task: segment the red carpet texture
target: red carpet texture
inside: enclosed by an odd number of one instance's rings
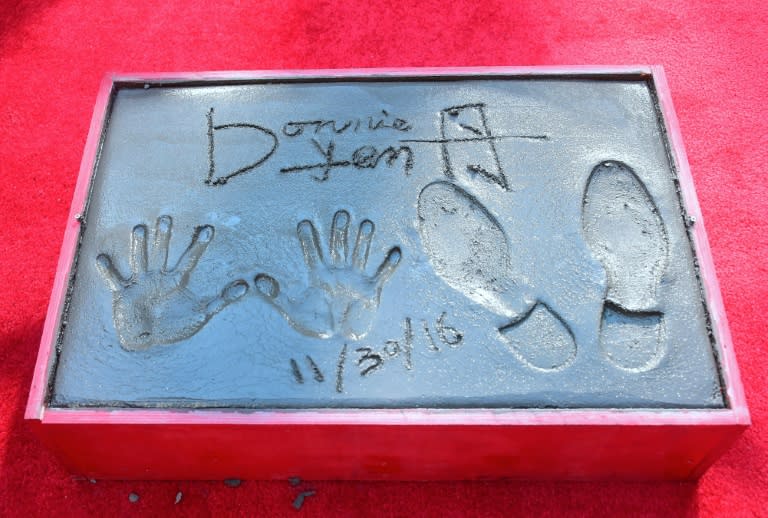
[[[229,515],[256,516],[502,516],[625,515],[676,516],[768,516],[768,398],[765,302],[768,297],[768,183],[765,176],[767,130],[768,2],[727,0],[689,2],[656,0],[535,2],[505,0],[394,2],[205,1],[177,0],[131,2],[56,0],[1,0],[0,11],[0,273],[0,516]],[[268,482],[245,481],[237,488],[218,482],[94,482],[74,480],[29,432],[22,419],[63,231],[98,86],[106,72],[497,65],[555,65],[560,64],[661,64],[666,68],[711,243],[754,424],[697,484],[653,483],[558,483],[554,482],[406,483]],[[297,494],[314,489],[299,512],[291,506]]]

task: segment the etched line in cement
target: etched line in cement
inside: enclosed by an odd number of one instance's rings
[[[316,363],[311,356],[307,355],[305,357],[306,361],[313,374],[313,378],[318,382],[324,382],[325,378],[322,372]]]
[[[380,150],[371,145],[364,145],[353,151],[349,159],[340,160],[336,154],[336,145],[332,139],[325,147],[317,140],[313,138],[311,142],[324,160],[320,162],[282,167],[279,173],[284,174],[321,171],[319,176],[313,174],[312,177],[315,181],[324,182],[329,179],[332,171],[343,168],[352,167],[359,170],[366,169],[376,169],[382,160],[389,167],[393,167],[403,155],[403,170],[406,175],[410,174],[414,164],[414,155],[412,149],[407,146],[389,146]]]
[[[295,359],[291,358],[290,362],[292,373],[296,382],[299,384],[304,384],[304,378],[302,373]]]
[[[405,363],[405,368],[412,371],[413,365],[412,357],[413,349],[414,336],[411,318],[407,317],[404,320],[404,341]]]
[[[496,146],[496,140],[510,139],[549,140],[548,135],[496,135],[491,131],[486,112],[486,106],[483,102],[453,106],[440,110],[440,138],[432,139],[400,139],[401,143],[428,143],[440,145],[443,164],[443,174],[453,180],[459,171],[465,170],[472,176],[479,176],[497,185],[506,191],[510,189],[506,174],[502,166]]]
[[[219,125],[214,125],[213,119],[214,115],[214,108],[210,108],[207,114],[208,157],[209,165],[207,177],[205,183],[212,186],[224,185],[233,177],[249,172],[259,167],[272,157],[278,146],[278,139],[276,134],[272,130],[255,124],[247,123],[235,123]],[[255,130],[261,134],[266,136],[270,139],[272,143],[268,150],[264,152],[258,159],[249,164],[223,175],[217,175],[217,170],[215,158],[215,147],[216,133],[220,131],[230,129],[248,129]]]
[[[356,365],[362,368],[364,363],[369,362],[360,372],[360,376],[364,377],[383,366],[384,361],[381,355],[373,351],[372,347],[360,347],[355,350],[355,352],[361,353]]]
[[[456,348],[460,346],[463,340],[463,333],[455,328],[445,324],[445,320],[447,313],[443,311],[437,321],[437,332],[442,342],[453,348]]]
[[[325,378],[320,368],[310,355],[305,355],[305,360],[314,380],[320,383],[324,382]],[[298,384],[304,384],[304,376],[298,362],[292,357],[290,360],[291,369],[295,380]]]
[[[426,320],[422,320],[423,328],[428,341],[428,348],[430,351],[439,352],[440,348],[436,344],[429,328],[428,322]]]
[[[337,364],[336,377],[336,393],[343,393],[343,382],[344,370],[346,359],[348,344],[345,343],[340,351]]]

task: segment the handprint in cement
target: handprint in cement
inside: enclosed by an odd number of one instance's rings
[[[219,294],[212,297],[200,297],[187,289],[190,276],[214,236],[214,227],[207,225],[198,227],[195,231],[191,242],[174,267],[167,267],[168,253],[172,230],[172,217],[165,215],[158,218],[150,243],[148,230],[145,225],[136,225],[131,232],[129,259],[131,274],[126,278],[118,271],[109,255],[101,254],[96,258],[96,266],[113,295],[113,320],[121,346],[130,351],[144,350],[155,345],[175,343],[193,336],[217,313],[246,294],[249,285],[243,280],[236,280],[226,285]]]
[[[396,270],[402,255],[399,247],[394,247],[389,250],[375,273],[371,275],[365,272],[375,228],[371,221],[365,219],[359,226],[352,251],[349,246],[350,215],[347,211],[341,210],[335,213],[329,239],[329,259],[323,256],[319,236],[314,224],[308,220],[301,221],[297,227],[298,241],[309,272],[309,286],[295,299],[281,291],[280,284],[272,276],[262,273],[256,276],[255,283],[258,295],[276,308],[292,327],[303,334],[320,338],[328,338],[339,335],[352,340],[362,339],[371,329],[379,306],[382,289]]]

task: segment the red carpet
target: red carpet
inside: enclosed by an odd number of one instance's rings
[[[380,2],[233,1],[214,9],[214,1],[99,2],[3,0],[0,15],[0,248],[0,516],[227,515],[259,516],[296,515],[290,503],[302,489],[315,489],[299,513],[314,516],[518,516],[537,515],[768,516],[768,398],[765,302],[768,298],[768,182],[765,176],[768,123],[766,70],[768,63],[768,3],[729,0],[682,2],[571,0],[567,2],[464,1]],[[245,482],[235,489],[220,482],[90,482],[73,480],[26,429],[22,417],[69,205],[99,81],[107,71],[170,71],[413,66],[532,65],[542,64],[662,64],[666,68],[711,242],[754,425],[698,484],[546,483],[362,483],[304,482],[296,488],[285,482]],[[140,497],[137,503],[128,502],[131,491]]]

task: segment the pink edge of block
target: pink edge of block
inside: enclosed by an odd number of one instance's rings
[[[300,77],[308,79],[315,78],[396,77],[442,75],[451,75],[459,77],[469,75],[516,75],[520,76],[537,75],[555,75],[580,73],[600,75],[607,74],[637,74],[652,75],[652,67],[638,65],[594,66],[588,65],[570,65],[572,66],[482,67],[373,68],[308,69],[304,70],[219,71],[159,73],[155,72],[141,73],[115,73],[110,75],[115,82],[123,81],[130,82],[179,82],[201,80],[236,80],[275,79]]]
[[[749,425],[751,420],[739,371],[732,339],[711,251],[689,164],[666,76],[662,66],[652,66],[653,77],[677,170],[685,210],[694,218],[693,237],[695,253],[699,263],[700,277],[704,290],[707,304],[716,341],[716,355],[720,365],[730,407],[734,412],[740,424]]]
[[[70,210],[66,221],[64,237],[60,253],[51,297],[48,307],[25,414],[25,419],[42,419],[44,412],[44,402],[51,368],[53,364],[61,310],[66,298],[70,274],[76,253],[80,229],[78,217],[85,208],[92,174],[99,150],[104,121],[106,120],[113,84],[111,76],[105,76],[101,82],[88,133]]]
[[[463,409],[459,411],[448,411],[429,409],[366,410],[362,411],[338,410],[318,410],[286,411],[274,410],[247,412],[228,410],[152,410],[49,409],[45,413],[45,424],[107,424],[218,425],[406,425],[455,426],[467,425],[478,426],[596,426],[638,426],[700,425],[727,426],[735,424],[735,414],[730,410],[660,410],[656,411],[614,410],[569,410]]]
[[[647,75],[654,78],[680,178],[684,200],[689,211],[700,222],[701,218],[679,130],[662,68],[657,66],[553,66],[549,67],[482,67],[295,70],[181,73],[108,74],[102,82],[95,107],[69,217],[43,333],[25,418],[52,424],[121,423],[130,424],[315,424],[386,425],[633,425],[720,425],[749,424],[749,416],[737,367],[706,235],[701,222],[695,228],[694,242],[701,269],[715,330],[722,352],[720,358],[731,407],[724,410],[666,410],[650,411],[618,410],[589,410],[465,409],[458,411],[427,409],[372,410],[352,412],[348,410],[264,411],[240,412],[228,410],[210,410],[170,411],[166,410],[44,409],[44,400],[59,322],[59,314],[64,301],[80,228],[76,217],[85,205],[114,82],[177,82],[193,80],[233,80],[330,77],[398,77],[420,75],[490,75],[631,74]]]

